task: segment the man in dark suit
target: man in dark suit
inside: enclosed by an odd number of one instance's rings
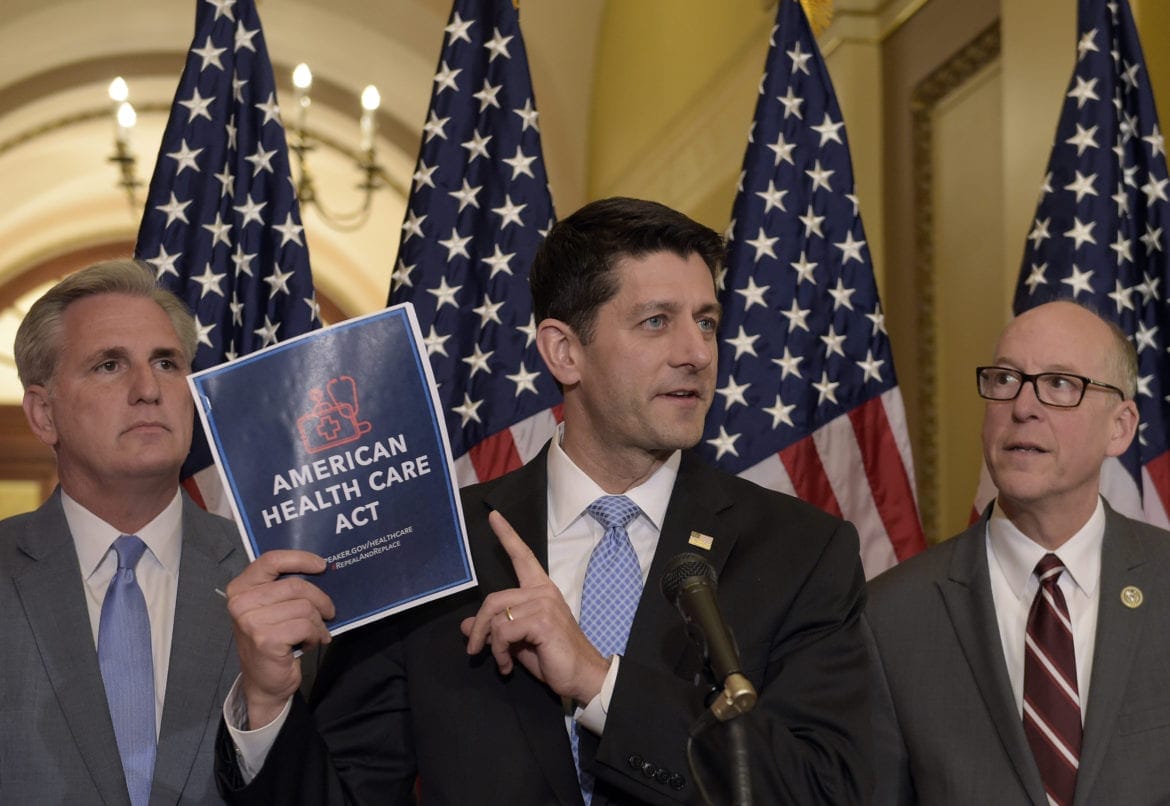
[[[330,645],[309,703],[294,695],[301,678],[293,647],[326,642],[331,603],[310,581],[280,574],[321,572],[323,560],[301,552],[272,552],[261,557],[227,589],[241,655],[241,680],[229,701],[218,763],[226,797],[238,803],[411,802],[416,775],[426,803],[607,804],[698,802],[702,795],[687,763],[687,732],[706,707],[703,662],[673,607],[656,589],[670,558],[687,550],[702,554],[718,571],[721,608],[738,640],[745,673],[759,691],[759,703],[744,719],[756,803],[851,803],[868,796],[868,670],[858,622],[865,592],[854,528],[798,501],[706,467],[684,451],[699,440],[714,391],[719,309],[713,280],[724,251],[718,234],[657,203],[614,198],[591,204],[553,227],[531,271],[540,354],[564,390],[564,427],[535,460],[508,476],[464,491],[463,504],[480,587],[345,634]],[[594,567],[614,532],[635,582],[599,589]],[[593,636],[596,613],[617,621],[630,590],[632,623],[616,646]],[[605,524],[594,509],[616,497],[632,519],[624,529]],[[714,771],[701,783],[719,793]]]
[[[977,369],[979,393],[987,399],[983,432],[984,457],[999,496],[976,526],[871,581],[866,621],[877,674],[877,802],[883,804],[1085,804],[1170,802],[1170,769],[1163,752],[1170,738],[1170,596],[1170,533],[1116,514],[1098,494],[1102,462],[1125,452],[1137,429],[1137,366],[1133,348],[1118,328],[1074,302],[1048,303],[1021,314],[1003,331],[992,366]]]
[[[55,453],[60,486],[38,510],[0,522],[0,723],[0,803],[220,803],[211,774],[214,739],[223,699],[239,668],[221,591],[245,563],[238,537],[230,522],[206,513],[179,492],[179,469],[190,447],[193,407],[185,380],[196,345],[195,323],[180,301],[157,285],[148,268],[130,261],[110,261],[81,270],[58,283],[34,304],[16,332],[15,353],[29,426]],[[132,572],[119,568],[125,552],[136,555]]]

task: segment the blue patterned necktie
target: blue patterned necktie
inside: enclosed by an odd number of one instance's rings
[[[145,598],[136,578],[135,568],[146,547],[139,537],[123,535],[113,542],[113,547],[118,557],[118,568],[108,587],[101,611],[98,646],[100,667],[125,778],[133,806],[145,806],[149,800],[156,750],[156,723],[153,666],[150,626]]]
[[[590,556],[583,585],[579,623],[582,631],[604,657],[624,654],[630,629],[642,591],[643,582],[640,566],[626,527],[640,512],[639,507],[626,496],[608,495],[599,498],[589,505],[586,511],[606,529],[604,535]],[[582,793],[587,806],[591,803],[595,777],[581,769],[579,759],[579,725],[574,721],[571,733],[571,743]]]

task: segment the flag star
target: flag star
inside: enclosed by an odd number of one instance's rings
[[[500,107],[497,96],[503,85],[499,84],[493,86],[485,77],[483,87],[479,92],[472,94],[480,103],[479,113],[482,114],[488,106]]]
[[[471,40],[468,34],[468,31],[475,21],[471,20],[464,21],[461,17],[457,10],[452,14],[452,20],[450,24],[445,27],[444,31],[450,35],[447,42],[448,46],[459,40],[463,40],[471,44]]]
[[[854,240],[851,232],[847,232],[845,241],[832,244],[837,248],[842,250],[842,265],[846,264],[852,259],[864,264],[864,261],[861,255],[861,248],[866,245],[866,240]]]
[[[208,231],[212,234],[211,248],[214,249],[217,244],[222,242],[226,246],[231,247],[230,235],[232,228],[231,224],[222,220],[222,215],[216,211],[215,221],[210,224],[202,225],[202,228]]]
[[[1073,191],[1076,196],[1076,202],[1080,202],[1085,195],[1090,195],[1097,196],[1098,194],[1094,186],[1097,176],[1096,172],[1085,177],[1079,170],[1075,170],[1075,177],[1074,181],[1064,187],[1065,190]]]
[[[190,201],[180,202],[173,191],[170,194],[170,201],[166,204],[162,205],[158,205],[154,208],[166,214],[167,218],[166,226],[170,226],[176,219],[188,224],[190,223],[186,215],[185,210],[191,203]]]
[[[450,117],[439,118],[435,110],[431,109],[428,119],[423,128],[426,135],[424,143],[429,143],[436,135],[445,141],[447,138],[444,127],[450,121]]]
[[[411,278],[411,274],[417,264],[406,264],[400,257],[391,276],[391,284],[393,288],[412,288],[414,284]]]
[[[1061,282],[1069,286],[1072,290],[1073,298],[1082,291],[1090,295],[1093,293],[1091,283],[1092,271],[1081,271],[1075,263],[1072,266],[1072,274],[1067,278],[1062,279]]]
[[[819,125],[809,127],[813,130],[819,133],[821,137],[819,147],[824,147],[829,141],[833,141],[843,144],[839,131],[844,125],[843,121],[833,122],[829,114],[826,111],[823,122]]]
[[[507,59],[511,58],[507,47],[508,43],[514,38],[510,35],[505,37],[501,33],[497,27],[493,31],[493,36],[491,40],[485,42],[484,47],[490,52],[489,63],[492,63],[497,56],[501,56]]]
[[[451,286],[448,285],[445,277],[441,277],[439,287],[432,289],[427,289],[427,291],[436,297],[436,314],[444,305],[449,304],[458,311],[459,305],[454,297],[461,289],[463,285]]]
[[[252,39],[261,32],[259,28],[251,30],[246,29],[242,21],[238,23],[234,38],[234,51],[238,52],[241,48],[250,50],[255,53],[256,49],[252,41]]]
[[[794,115],[799,119],[803,119],[803,115],[801,111],[801,106],[804,102],[804,99],[796,95],[794,86],[789,85],[787,95],[785,96],[778,96],[777,100],[785,106],[784,119]]]
[[[534,315],[530,315],[527,325],[517,326],[516,330],[522,333],[526,336],[526,342],[525,347],[531,347],[535,340],[537,328],[536,327]]]
[[[778,236],[767,237],[764,228],[760,227],[756,240],[745,240],[744,243],[755,248],[755,262],[759,262],[762,256],[766,255],[773,258],[777,258],[773,247],[779,239]]]
[[[466,427],[468,423],[472,420],[478,423],[482,422],[476,410],[482,405],[483,401],[472,401],[469,395],[465,393],[463,403],[458,406],[452,407],[452,411],[461,416],[461,427]]]
[[[1088,129],[1086,129],[1077,122],[1075,135],[1066,139],[1066,143],[1077,147],[1077,156],[1081,156],[1086,148],[1096,148],[1100,145],[1096,142],[1095,137],[1098,127],[1095,125]]]
[[[524,155],[520,146],[518,145],[514,156],[510,158],[505,158],[500,160],[512,168],[512,180],[516,180],[521,174],[536,178],[530,166],[537,158],[536,156],[528,156]]]
[[[202,117],[211,122],[212,118],[208,110],[209,105],[215,100],[214,96],[205,98],[201,96],[197,87],[192,92],[192,96],[186,100],[179,100],[178,104],[186,107],[189,111],[188,126],[197,117]]]
[[[282,272],[278,263],[274,263],[272,273],[265,276],[263,280],[270,285],[269,295],[271,299],[278,293],[290,294],[290,290],[288,286],[288,282],[294,275],[294,271],[290,270],[286,272]]]
[[[428,186],[432,188],[436,187],[433,177],[434,173],[438,169],[438,165],[431,166],[427,166],[424,160],[420,159],[418,166],[412,176],[413,188],[416,192],[424,186]]]
[[[794,46],[794,49],[786,52],[792,61],[791,73],[795,74],[798,70],[807,75],[811,75],[807,64],[813,53],[803,53],[801,47],[801,43],[798,39]]]
[[[1123,261],[1133,262],[1132,251],[1132,240],[1124,237],[1120,229],[1117,232],[1115,241],[1110,246],[1111,250],[1116,251],[1119,265]]]
[[[407,220],[402,224],[403,238],[404,242],[415,236],[423,239],[424,235],[422,228],[422,224],[428,216],[427,214],[419,215],[412,210],[408,210]]]
[[[237,149],[237,128],[235,124],[234,111],[225,125],[225,130],[227,134],[228,148],[233,151]]]
[[[175,266],[177,260],[183,253],[168,254],[164,246],[160,243],[159,252],[154,258],[147,258],[146,261],[155,267],[157,279],[161,279],[168,274],[173,274],[179,278],[179,273]]]
[[[1043,241],[1050,238],[1049,228],[1051,220],[1049,217],[1042,220],[1036,218],[1032,229],[1027,237],[1028,240],[1032,241],[1033,246],[1033,250],[1038,249]]]
[[[1095,43],[1095,39],[1097,34],[1097,29],[1095,28],[1082,35],[1077,45],[1078,57],[1078,61],[1084,57],[1089,52],[1100,52]]]
[[[180,149],[175,152],[170,152],[165,155],[175,160],[178,164],[176,171],[176,177],[181,174],[184,169],[189,168],[197,173],[201,170],[197,167],[196,159],[204,149],[190,149],[184,137],[181,141]]]
[[[1123,165],[1123,182],[1126,186],[1137,189],[1136,175],[1138,168],[1135,164],[1134,166],[1124,167]]]
[[[784,196],[787,195],[788,191],[776,187],[774,180],[769,180],[768,189],[765,191],[757,191],[755,195],[763,199],[765,204],[764,213],[766,214],[774,208],[777,208],[782,211],[786,211],[783,201]]]
[[[886,333],[884,314],[878,305],[875,309],[874,313],[864,315],[872,322],[872,336],[876,337],[879,331],[884,334]]]
[[[1147,327],[1144,322],[1139,319],[1137,322],[1138,331],[1134,334],[1135,345],[1139,353],[1146,349],[1151,349],[1156,351],[1158,345],[1157,338],[1158,326]]]
[[[725,343],[735,348],[735,359],[739,359],[745,353],[753,356],[757,356],[754,346],[755,341],[758,340],[759,336],[746,334],[744,327],[740,325],[737,337],[725,339]]]
[[[764,297],[764,293],[769,290],[770,286],[761,286],[757,285],[753,277],[749,275],[747,287],[741,289],[737,289],[736,293],[742,295],[745,301],[745,311],[750,310],[752,306],[757,304],[767,309],[768,305]]]
[[[204,274],[191,276],[191,281],[200,285],[201,289],[200,296],[200,301],[209,294],[214,294],[222,297],[221,281],[226,277],[226,273],[220,273],[218,274],[213,271],[210,261],[205,266]]]
[[[310,318],[313,323],[320,323],[320,306],[316,299],[314,291],[309,298],[302,298],[302,300],[308,307],[310,311]]]
[[[725,454],[729,453],[734,456],[739,455],[734,446],[740,434],[728,434],[724,426],[720,424],[719,431],[719,436],[705,441],[716,450],[716,461],[722,458]]]
[[[837,334],[834,325],[830,324],[829,328],[826,334],[820,337],[826,348],[826,359],[835,354],[845,357],[845,354],[842,345],[847,337],[843,334]]]
[[[470,368],[468,377],[473,378],[477,372],[482,371],[489,375],[491,374],[491,370],[488,365],[489,360],[495,351],[483,351],[478,344],[474,344],[472,354],[461,358],[462,362],[468,364]]]
[[[449,89],[457,93],[459,91],[456,80],[459,73],[462,72],[462,68],[451,69],[444,58],[441,62],[440,67],[433,80],[436,85],[435,96],[440,95],[444,90]]]
[[[1042,198],[1047,195],[1052,193],[1053,189],[1051,184],[1052,176],[1052,172],[1048,171],[1045,175],[1042,181],[1041,186],[1040,197]]]
[[[450,335],[439,335],[432,323],[429,332],[423,341],[427,351],[428,356],[436,354],[441,354],[447,358],[448,354],[445,348],[445,343],[450,337]]]
[[[825,220],[825,216],[816,216],[811,201],[805,215],[797,218],[805,225],[805,237],[808,238],[815,234],[817,237],[825,237],[820,224]]]
[[[523,361],[521,362],[517,373],[505,375],[505,377],[516,385],[515,396],[519,397],[522,392],[529,391],[535,394],[539,394],[534,381],[541,376],[538,371],[528,371]]]
[[[525,226],[519,214],[528,204],[514,204],[510,198],[510,194],[506,194],[504,205],[496,208],[492,208],[492,212],[501,216],[502,220],[500,226],[501,230],[505,229],[508,225],[513,223],[519,227]]]
[[[1162,247],[1161,242],[1163,229],[1161,227],[1153,228],[1148,221],[1146,224],[1146,234],[1139,237],[1146,247],[1146,252],[1147,256],[1151,254],[1155,251],[1162,251]]]
[[[233,291],[232,299],[229,304],[229,308],[231,312],[233,325],[237,327],[242,327],[243,321],[243,314],[244,304],[240,302],[236,291]]]
[[[1133,289],[1125,286],[1120,279],[1115,279],[1115,290],[1106,296],[1114,300],[1119,315],[1123,309],[1134,310],[1134,307],[1131,298]]]
[[[463,178],[461,189],[454,191],[449,191],[449,195],[459,202],[458,212],[462,213],[466,206],[470,205],[477,209],[479,208],[477,197],[478,193],[482,190],[482,185],[474,187],[470,186],[466,178]]]
[[[538,118],[539,116],[538,111],[534,108],[533,103],[531,98],[527,98],[523,107],[519,109],[512,109],[513,113],[521,117],[522,121],[522,132],[526,131],[530,127],[539,132]]]
[[[865,360],[854,362],[863,370],[863,375],[862,384],[871,379],[879,383],[882,382],[880,367],[885,363],[884,360],[874,359],[871,348],[867,352]]]
[[[845,288],[843,278],[838,277],[836,287],[832,289],[828,289],[828,293],[834,298],[833,310],[835,311],[843,307],[853,310],[851,299],[852,295],[857,292],[855,288]]]
[[[1036,289],[1040,285],[1047,285],[1047,280],[1045,275],[1047,268],[1047,263],[1038,264],[1032,263],[1029,275],[1023,283],[1028,287],[1030,294],[1034,294]]]
[[[813,184],[810,192],[814,193],[819,188],[823,188],[827,191],[832,191],[828,179],[836,172],[833,170],[826,170],[821,167],[820,160],[816,160],[813,169],[804,172],[812,179]]]
[[[807,259],[805,250],[801,250],[799,261],[791,262],[790,265],[798,274],[797,285],[801,282],[806,281],[815,285],[814,271],[819,264],[808,260]],[[809,234],[806,221],[806,236]],[[817,223],[818,230],[817,234],[819,235],[819,219]],[[801,221],[805,220],[802,216]]]
[[[1138,126],[1137,116],[1126,112],[1120,116],[1119,125],[1119,136],[1118,147],[1122,146],[1137,134]],[[1123,157],[1123,153],[1118,153],[1119,158]]]
[[[1158,298],[1158,287],[1161,278],[1146,273],[1143,278],[1143,282],[1135,286],[1135,290],[1142,296],[1142,305],[1148,304],[1154,299]]]
[[[725,281],[728,271],[727,266],[722,265],[716,270],[715,283],[716,290],[722,292],[725,288]]]
[[[233,91],[233,97],[236,102],[241,105],[244,103],[243,94],[243,88],[250,82],[245,79],[241,79],[237,77],[233,77],[232,81]],[[234,135],[232,141],[234,148]]]
[[[258,255],[245,253],[242,244],[237,242],[236,249],[231,258],[237,274],[242,274],[252,277],[251,261]]]
[[[772,362],[779,366],[782,372],[781,381],[787,378],[791,375],[801,379],[802,376],[799,370],[799,365],[803,359],[803,356],[793,356],[787,346],[785,346],[782,358],[772,359]]]
[[[775,143],[768,146],[775,154],[775,167],[777,167],[783,162],[795,165],[792,154],[796,147],[795,143],[788,143],[785,138],[782,132],[777,135],[777,139]]]
[[[1170,183],[1170,179],[1155,180],[1152,174],[1146,183],[1140,188],[1147,195],[1147,204],[1152,206],[1156,200],[1167,201],[1168,199],[1165,190],[1166,185]]]
[[[233,7],[238,0],[207,0],[207,2],[216,7],[216,12],[213,21],[218,19],[223,16],[234,22],[235,20]]]
[[[1151,156],[1154,157],[1165,154],[1164,144],[1164,140],[1159,130],[1158,124],[1154,123],[1151,134],[1142,138],[1143,141],[1149,143],[1151,147]]]
[[[733,377],[729,376],[726,385],[716,390],[716,393],[724,397],[724,409],[729,410],[733,404],[737,404],[747,406],[748,404],[746,400],[745,393],[750,387],[751,383],[738,384]]]
[[[301,235],[303,231],[303,226],[293,220],[291,212],[286,215],[285,223],[280,225],[274,224],[271,228],[281,233],[282,237],[280,246],[284,247],[290,240],[300,246],[304,246]]]
[[[216,326],[214,322],[205,325],[197,316],[195,321],[196,329],[197,344],[201,344],[211,348],[215,347],[211,339],[210,335]]]
[[[791,307],[788,311],[781,311],[779,312],[789,320],[789,329],[798,328],[808,331],[809,327],[805,321],[810,313],[810,309],[801,309],[795,297],[792,302]]]
[[[1095,91],[1095,86],[1098,82],[1098,78],[1093,78],[1087,81],[1079,75],[1075,76],[1076,83],[1076,87],[1068,92],[1066,97],[1077,99],[1077,109],[1082,108],[1085,102],[1089,100],[1101,100]]]
[[[1129,215],[1129,194],[1127,193],[1123,182],[1119,182],[1117,186],[1117,192],[1110,198],[1117,204],[1117,213],[1119,217],[1124,217]]]
[[[1065,232],[1064,236],[1074,241],[1074,250],[1078,249],[1086,242],[1096,245],[1095,237],[1092,234],[1092,230],[1097,222],[1093,221],[1089,221],[1082,223],[1079,218],[1074,217],[1074,221],[1073,228]]]
[[[461,143],[462,147],[468,150],[468,165],[478,157],[483,157],[486,159],[490,159],[487,149],[487,145],[493,137],[491,134],[485,137],[481,136],[478,131],[474,131],[472,139]]]
[[[1137,73],[1142,66],[1138,63],[1134,63],[1124,62],[1124,68],[1121,77],[1124,82],[1129,85],[1130,89],[1136,89],[1137,83]]]
[[[234,192],[234,178],[229,165],[225,163],[223,170],[220,173],[212,175],[221,183],[221,196],[232,197]]]
[[[490,269],[489,279],[494,278],[497,273],[503,272],[509,275],[513,274],[509,264],[511,259],[517,253],[503,253],[498,243],[493,244],[494,251],[492,255],[481,259],[481,262],[489,265]]]
[[[441,239],[437,242],[448,250],[447,261],[450,262],[457,255],[471,259],[467,249],[467,245],[472,239],[474,235],[460,236],[455,227],[452,227],[451,236],[447,239]]]
[[[794,428],[794,423],[791,417],[791,413],[796,407],[794,404],[786,405],[783,402],[780,395],[777,395],[775,405],[761,409],[773,417],[772,426],[773,429],[777,428],[782,423]]]
[[[822,404],[827,400],[835,404],[839,403],[838,402],[835,395],[835,390],[841,384],[838,382],[831,382],[828,378],[828,373],[823,371],[821,381],[811,384],[817,391],[819,396],[818,401],[818,405]]]
[[[260,172],[265,170],[274,174],[274,169],[271,163],[272,158],[277,154],[277,150],[265,151],[262,145],[258,141],[255,153],[244,158],[253,164],[253,178],[260,174]]]
[[[1153,380],[1153,375],[1140,375],[1137,380],[1137,396],[1152,397],[1152,392],[1150,387]]]
[[[494,322],[498,324],[502,324],[499,314],[499,309],[503,307],[505,303],[502,301],[497,303],[492,301],[485,295],[482,304],[478,307],[474,308],[473,311],[480,316],[480,329],[484,327],[490,322]]]
[[[245,204],[240,206],[234,206],[233,209],[242,215],[243,219],[240,225],[241,229],[245,228],[250,221],[254,221],[263,226],[264,221],[260,213],[268,202],[254,202],[250,192],[247,196]]]

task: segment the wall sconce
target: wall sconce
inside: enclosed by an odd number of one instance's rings
[[[136,189],[142,184],[137,180],[135,171],[136,159],[130,147],[130,134],[136,124],[137,116],[134,108],[128,99],[129,95],[128,85],[122,77],[118,76],[109,85],[108,94],[113,106],[113,114],[115,125],[115,153],[107,159],[119,166],[120,178],[118,184],[126,192],[129,203],[133,209],[137,209]]]

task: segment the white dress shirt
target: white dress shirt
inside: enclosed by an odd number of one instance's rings
[[[150,621],[155,693],[156,736],[160,727],[168,675],[181,549],[182,497],[176,489],[175,497],[160,514],[136,533],[147,547],[136,567],[135,574],[144,596]],[[96,648],[98,642],[101,610],[110,582],[117,569],[117,556],[112,543],[123,533],[102,520],[62,491],[61,498],[65,516],[76,548],[86,593],[86,601]]]
[[[997,503],[988,522],[986,539],[991,587],[1008,674],[1018,712],[1022,719],[1026,628],[1028,616],[1040,583],[1034,573],[1036,564],[1048,551],[1018,530],[1006,516]],[[1106,514],[1099,498],[1097,508],[1082,528],[1054,552],[1066,567],[1057,583],[1065,598],[1072,627],[1082,724],[1084,720],[1088,699],[1099,604],[1101,558]]]

